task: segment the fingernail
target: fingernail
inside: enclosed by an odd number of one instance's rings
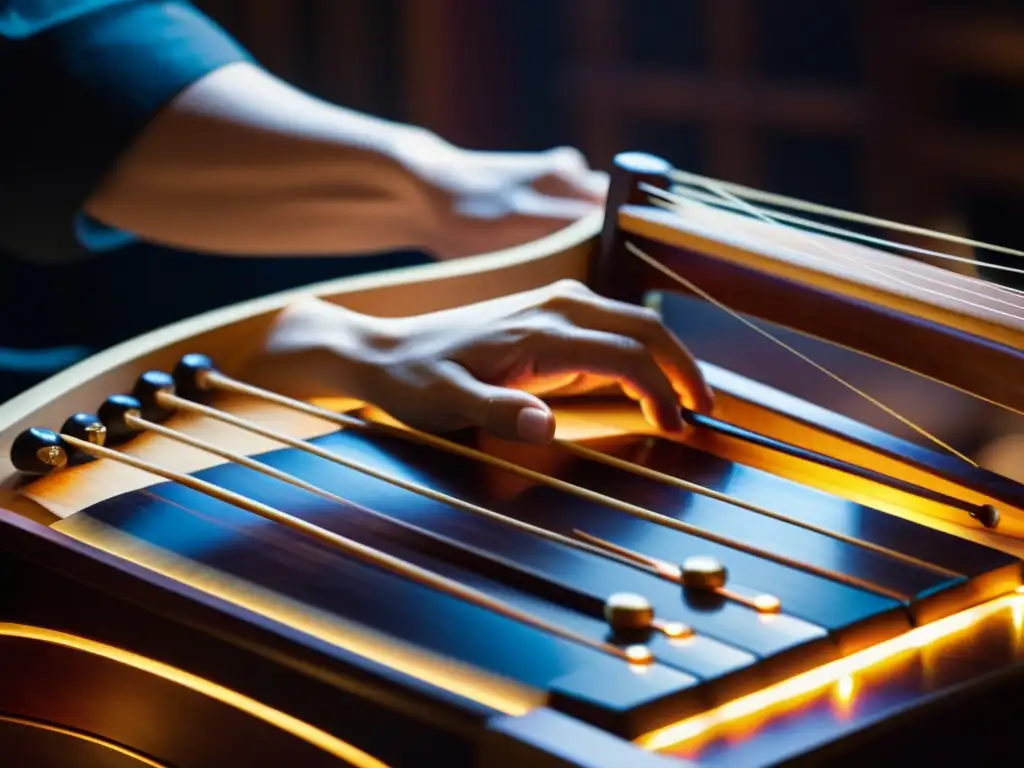
[[[520,438],[526,442],[539,443],[547,443],[554,437],[554,419],[547,411],[534,407],[525,407],[519,413],[517,419],[517,431]]]

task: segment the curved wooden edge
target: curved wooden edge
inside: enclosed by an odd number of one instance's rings
[[[110,664],[135,685],[137,680],[146,677],[175,688],[196,700],[205,700],[238,713],[269,728],[285,734],[296,742],[330,756],[354,768],[390,768],[385,763],[353,745],[306,722],[231,689],[167,664],[127,650],[77,635],[44,627],[0,622],[0,645],[9,651],[12,644],[20,644],[22,655],[31,656],[31,646],[38,646],[79,659],[85,657]],[[108,736],[103,741],[114,743]]]
[[[429,312],[527,290],[564,278],[585,279],[589,257],[602,223],[602,214],[594,214],[542,239],[499,252],[452,261],[397,269],[323,282],[262,297],[202,314],[128,340],[86,359],[0,405],[0,484],[13,473],[7,452],[18,432],[30,426],[59,426],[72,412],[94,410],[105,397],[129,387],[139,373],[153,367],[169,367],[183,354],[194,350],[210,354],[225,371],[235,370],[255,354],[274,316],[283,308],[305,297],[318,297],[367,314],[399,316]]]
[[[52,764],[58,755],[64,766],[68,768],[101,764],[105,768],[123,767],[170,768],[166,763],[160,762],[128,747],[116,743],[99,735],[52,724],[44,720],[0,713],[0,738],[9,757],[12,751],[16,759],[28,759],[37,764]]]

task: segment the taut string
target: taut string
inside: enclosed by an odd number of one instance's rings
[[[411,440],[502,469],[533,482],[550,487],[589,502],[605,506],[639,519],[778,563],[784,566],[845,583],[850,586],[902,599],[897,593],[865,580],[774,553],[736,538],[706,530],[671,516],[588,489],[429,433],[374,421],[367,421],[329,410],[236,380],[218,371],[210,370],[203,373],[204,388],[243,395],[274,403],[333,423],[344,428],[377,431],[406,440]],[[413,484],[393,478],[335,454],[307,441],[299,440],[217,409],[173,395],[160,394],[161,401],[170,406],[229,423],[298,449],[313,453],[327,460],[353,468],[418,493],[423,493]],[[749,509],[754,505],[694,485],[693,490],[704,495],[711,495]]]
[[[626,241],[625,248],[631,253],[702,298],[725,312],[761,335],[805,362],[907,426],[972,466],[978,466],[974,461],[925,429],[829,369],[780,339],[768,331],[729,307],[689,280],[665,266],[643,251],[631,242]]]
[[[723,189],[709,185],[708,189],[730,201],[750,215],[766,223],[804,237],[810,243],[835,260],[854,268],[863,270],[881,277],[889,282],[907,287],[980,310],[992,313],[1018,321],[1024,321],[1024,317],[969,300],[940,290],[931,289],[894,276],[892,270],[914,275],[910,270],[897,267],[883,270],[855,257],[841,253],[828,247],[800,229],[781,223],[762,210],[740,199]],[[946,279],[923,278],[930,282],[936,282],[945,288],[958,290],[985,298],[984,294],[954,285],[948,281],[948,277],[953,277],[953,273],[945,272]],[[782,249],[802,257],[825,263],[830,263],[827,257],[788,247],[782,245]],[[1023,307],[1001,299],[991,300],[1019,309]],[[657,205],[656,198],[650,198],[650,202]]]
[[[970,265],[1024,275],[1024,268],[1009,266],[951,254],[869,235],[778,211],[772,210],[769,214],[777,221],[873,245]],[[736,212],[744,212],[745,206],[699,190],[680,187],[667,191],[642,182],[639,189],[658,198],[649,202],[670,211],[675,212],[672,206],[692,202],[723,208]],[[973,276],[947,273],[952,278],[958,278],[968,282],[984,284],[994,289],[1017,296],[1024,296],[1024,290],[1002,285]],[[761,206],[760,211],[769,212]]]
[[[705,187],[709,184],[716,185],[738,196],[763,203],[805,212],[906,233],[920,235],[958,244],[1019,257],[1024,255],[1023,251],[911,225],[881,218],[865,215],[748,187],[680,170],[675,168],[669,175],[672,180],[678,183]]]
[[[62,433],[59,437],[73,447],[94,458],[111,460],[165,479],[234,506],[303,535],[342,552],[361,562],[497,614],[509,619],[634,664],[648,664],[654,662],[654,656],[646,646],[636,645],[624,649],[589,637],[542,618],[436,572],[333,532],[258,501],[195,477],[177,472],[148,461]]]
[[[343,508],[375,519],[426,540],[507,570],[521,572],[525,570],[520,564],[410,522],[402,518],[381,512],[345,498],[295,475],[241,453],[229,450],[197,437],[133,415],[126,415],[125,420],[128,425],[142,431],[146,430],[205,452],[315,495]],[[603,547],[544,529],[495,512],[487,516],[504,524],[585,552],[660,576],[656,564],[641,563],[635,558],[629,558]],[[674,637],[693,634],[692,630],[680,622],[667,622],[655,619],[651,627]],[[562,588],[572,593],[577,600],[585,601],[589,595],[571,586],[563,585],[557,579],[542,576],[546,584]]]

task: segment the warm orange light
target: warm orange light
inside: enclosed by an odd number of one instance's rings
[[[7,623],[0,625],[0,636],[21,638],[60,646],[107,659],[161,678],[242,711],[298,738],[358,768],[389,768],[386,764],[350,744],[300,720],[230,689],[171,666],[126,650],[78,636],[40,627]]]
[[[781,601],[775,596],[767,594],[762,594],[754,598],[753,602],[755,609],[763,613],[778,613],[781,609]]]
[[[682,638],[693,634],[691,628],[680,622],[673,621],[665,624],[662,630],[665,635],[670,638]]]
[[[93,735],[80,732],[31,719],[6,715],[0,715],[0,721],[43,730],[59,734],[100,746],[111,751],[131,758],[141,764],[153,768],[167,768],[167,766],[139,753],[117,744]]]
[[[699,738],[710,738],[726,726],[740,725],[746,718],[767,719],[780,707],[837,684],[837,699],[848,697],[847,706],[851,706],[855,691],[854,677],[857,673],[908,651],[916,650],[961,631],[1000,611],[1024,609],[1024,595],[1012,594],[957,613],[928,625],[916,628],[904,634],[735,700],[714,709],[667,726],[640,737],[635,743],[649,751],[664,751]],[[850,682],[841,682],[848,677]]]
[[[836,695],[838,699],[844,703],[848,703],[852,700],[855,687],[854,677],[847,675],[838,680],[836,684]]]
[[[835,710],[845,719],[853,710],[853,706],[855,698],[856,686],[855,678],[851,675],[846,675],[838,679],[835,684],[832,696]]]
[[[628,660],[631,664],[646,665],[653,663],[654,659],[653,653],[646,646],[640,645],[634,645],[626,648],[624,652]]]

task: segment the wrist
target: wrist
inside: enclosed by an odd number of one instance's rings
[[[436,166],[445,164],[460,150],[432,131],[418,126],[407,124],[393,123],[385,133],[382,145],[384,151],[411,174],[419,179],[430,179]]]
[[[448,225],[453,204],[453,189],[456,185],[451,177],[463,164],[466,152],[429,130],[402,124],[388,138],[387,149],[390,158],[402,169],[402,174],[409,184],[416,203],[409,207],[403,226],[412,228],[413,247],[432,253]]]

